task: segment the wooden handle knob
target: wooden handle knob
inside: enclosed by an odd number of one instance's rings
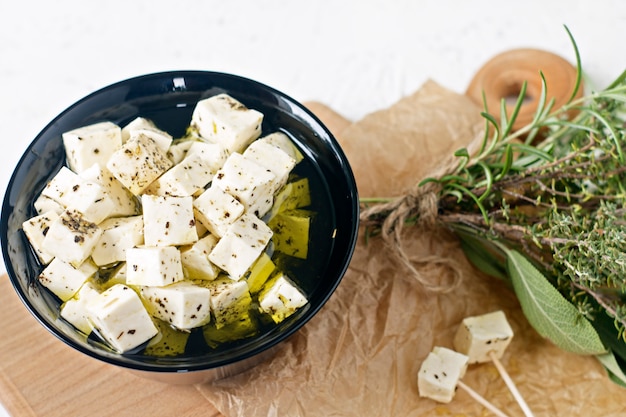
[[[507,103],[507,113],[511,114],[524,82],[528,83],[524,100],[513,129],[516,130],[530,123],[538,107],[542,86],[540,71],[544,74],[547,87],[547,99],[555,99],[554,110],[567,103],[575,87],[577,75],[577,69],[560,56],[546,51],[535,49],[515,49],[498,54],[490,60],[477,72],[467,88],[466,95],[479,106],[483,107],[483,92],[484,92],[489,112],[499,120],[501,100],[505,99]],[[577,97],[582,96],[583,90],[582,84],[577,93]]]

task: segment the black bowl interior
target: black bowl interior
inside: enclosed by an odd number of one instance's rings
[[[358,199],[354,177],[344,154],[330,132],[304,107],[292,99],[269,87],[248,79],[228,74],[200,71],[179,71],[152,74],[129,79],[101,89],[72,105],[46,126],[30,145],[19,162],[8,185],[2,208],[0,228],[3,255],[9,277],[23,303],[42,325],[68,345],[91,356],[116,365],[138,370],[176,372],[210,369],[249,358],[274,346],[291,335],[316,314],[329,298],[345,273],[354,249],[358,226]],[[105,120],[124,125],[138,116],[150,118],[161,128],[176,137],[182,136],[190,121],[193,108],[197,101],[219,93],[226,93],[264,114],[263,134],[279,130],[288,133],[306,157],[298,168],[300,174],[309,176],[312,182],[312,196],[317,214],[311,237],[310,254],[307,260],[293,266],[294,273],[305,275],[303,288],[309,299],[308,305],[278,325],[264,330],[259,336],[215,349],[196,349],[172,358],[156,358],[138,354],[119,355],[111,352],[103,345],[93,340],[88,340],[58,316],[58,300],[36,282],[42,267],[33,254],[21,229],[21,223],[36,214],[32,203],[43,187],[65,163],[61,134],[71,129]]]

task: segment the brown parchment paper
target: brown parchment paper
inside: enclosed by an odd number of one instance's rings
[[[444,256],[457,264],[462,272],[462,284],[447,294],[426,292],[391,258],[380,240],[373,239],[366,244],[361,236],[348,272],[335,293],[316,317],[284,344],[274,358],[242,374],[196,388],[226,416],[489,416],[489,412],[459,389],[451,404],[441,404],[418,396],[417,372],[424,358],[435,345],[451,347],[454,333],[463,317],[503,309],[516,334],[502,361],[536,416],[626,416],[626,391],[612,383],[594,358],[577,356],[560,350],[540,337],[527,323],[514,295],[504,283],[481,274],[468,263],[453,235],[441,230],[426,234],[408,229],[405,233],[406,250],[413,256]],[[374,113],[347,127],[338,136],[353,167],[361,196],[395,195],[434,168],[440,160],[475,138],[483,126],[478,111],[465,97],[451,92],[432,82],[427,82],[420,90],[388,109]],[[470,366],[463,381],[512,417],[523,415],[492,363]],[[447,269],[435,265],[420,266],[421,273],[446,279]]]

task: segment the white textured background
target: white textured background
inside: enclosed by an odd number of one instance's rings
[[[618,0],[527,0],[522,2],[475,0],[367,0],[331,1],[243,0],[239,1],[187,0],[116,0],[100,1],[70,0],[9,2],[0,0],[0,196],[4,194],[12,169],[29,143],[52,118],[86,94],[119,80],[146,73],[177,69],[196,69],[229,72],[257,80],[280,90],[300,101],[321,101],[349,119],[357,120],[366,114],[388,106],[419,88],[428,77],[461,94],[479,67],[497,52],[516,47],[535,47],[555,52],[573,62],[574,54],[563,24],[571,29],[579,47],[588,83],[597,89],[606,86],[626,68],[626,2]]]

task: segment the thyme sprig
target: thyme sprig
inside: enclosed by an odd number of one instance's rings
[[[557,109],[548,97],[549,87],[541,73],[542,90],[535,116],[527,126],[513,131],[513,125],[524,101],[527,87],[523,85],[513,110],[509,112],[503,100],[497,119],[485,103],[482,115],[485,121],[484,135],[476,153],[464,148],[456,152],[452,163],[445,163],[440,172],[420,182],[405,195],[397,198],[363,199],[362,220],[369,235],[382,234],[410,269],[411,263],[402,248],[400,233],[408,225],[427,227],[442,225],[457,233],[469,259],[483,271],[511,282],[528,320],[539,332],[565,349],[583,354],[612,355],[623,370],[626,357],[626,70],[608,88],[576,98],[582,76],[580,56],[572,35],[566,28],[575,50],[578,77],[569,101]],[[610,367],[612,375],[624,383],[626,378],[620,368]]]

